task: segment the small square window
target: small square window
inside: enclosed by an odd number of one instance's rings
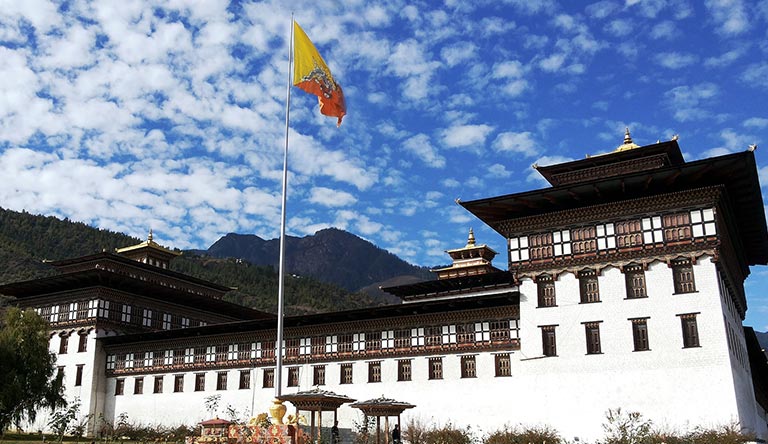
[[[346,364],[341,364],[340,384],[353,384],[353,370],[352,363],[344,363]]]
[[[299,385],[299,368],[297,367],[289,367],[288,370],[287,386],[290,387],[298,387]]]
[[[163,376],[155,376],[154,378],[153,393],[162,393],[163,391]]]
[[[174,391],[175,393],[179,393],[184,391],[184,375],[175,375],[174,380]]]
[[[250,389],[251,377],[251,371],[249,370],[241,370],[239,374],[239,389]]]
[[[226,372],[218,372],[217,375],[217,390],[227,390],[227,379],[228,373]]]
[[[195,386],[194,390],[197,391],[205,391],[205,374],[203,373],[197,373],[199,374],[195,374]]]
[[[317,386],[321,385],[325,385],[325,365],[313,366],[313,385]]]
[[[274,369],[265,369],[263,375],[263,382],[262,387],[265,388],[273,388],[274,386]]]

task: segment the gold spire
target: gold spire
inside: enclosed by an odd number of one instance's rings
[[[472,227],[471,229],[470,227],[469,232],[468,239],[466,247],[471,247],[475,246],[475,242],[476,243],[473,231]]]
[[[625,131],[624,139],[624,143],[618,147],[616,148],[615,152],[625,151],[632,149],[637,148],[640,146],[633,142],[630,133],[628,126]]]
[[[148,236],[148,242],[153,242],[153,230],[150,228]]]

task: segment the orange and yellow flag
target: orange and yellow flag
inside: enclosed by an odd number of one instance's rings
[[[346,107],[342,88],[333,78],[329,69],[312,42],[298,24],[294,21],[294,77],[293,84],[303,90],[318,97],[320,112],[324,115],[338,118],[337,127],[341,124],[343,117],[346,113]]]

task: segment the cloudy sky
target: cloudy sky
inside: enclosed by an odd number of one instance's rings
[[[300,237],[332,225],[353,232],[415,264],[431,266],[447,262],[444,250],[463,246],[468,228],[473,227],[479,241],[503,252],[503,239],[454,203],[546,186],[530,165],[565,161],[612,150],[622,142],[624,128],[629,126],[636,144],[645,145],[677,135],[687,160],[745,150],[749,144],[767,145],[756,152],[764,185],[768,179],[768,1],[716,0],[656,0],[552,1],[516,0],[237,2],[206,0],[60,2],[0,0],[0,207],[62,217],[144,238],[151,227],[162,244],[180,248],[206,248],[228,232],[251,233],[269,239],[279,234],[281,178],[291,12],[316,45],[345,91],[348,113],[341,127],[317,112],[317,99],[295,88],[292,92],[288,232]],[[747,323],[768,329],[768,296],[761,295],[768,281],[767,267],[755,267],[748,283],[751,307]]]

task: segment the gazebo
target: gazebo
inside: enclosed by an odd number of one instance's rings
[[[310,427],[310,436],[315,436],[315,412],[317,412],[317,434],[318,442],[320,442],[322,423],[322,411],[334,411],[334,424],[337,420],[337,410],[342,404],[356,401],[357,400],[336,393],[315,388],[311,390],[289,394],[281,395],[278,399],[291,402],[296,408],[298,417],[298,411],[309,411],[311,416]]]
[[[400,426],[400,416],[404,410],[414,408],[415,405],[404,402],[396,401],[382,396],[382,397],[365,401],[352,403],[351,407],[360,409],[365,414],[365,425],[369,416],[376,416],[376,443],[381,444],[380,434],[381,430],[380,425],[380,418],[385,417],[385,443],[390,443],[389,417],[397,416],[397,426],[402,430]]]

